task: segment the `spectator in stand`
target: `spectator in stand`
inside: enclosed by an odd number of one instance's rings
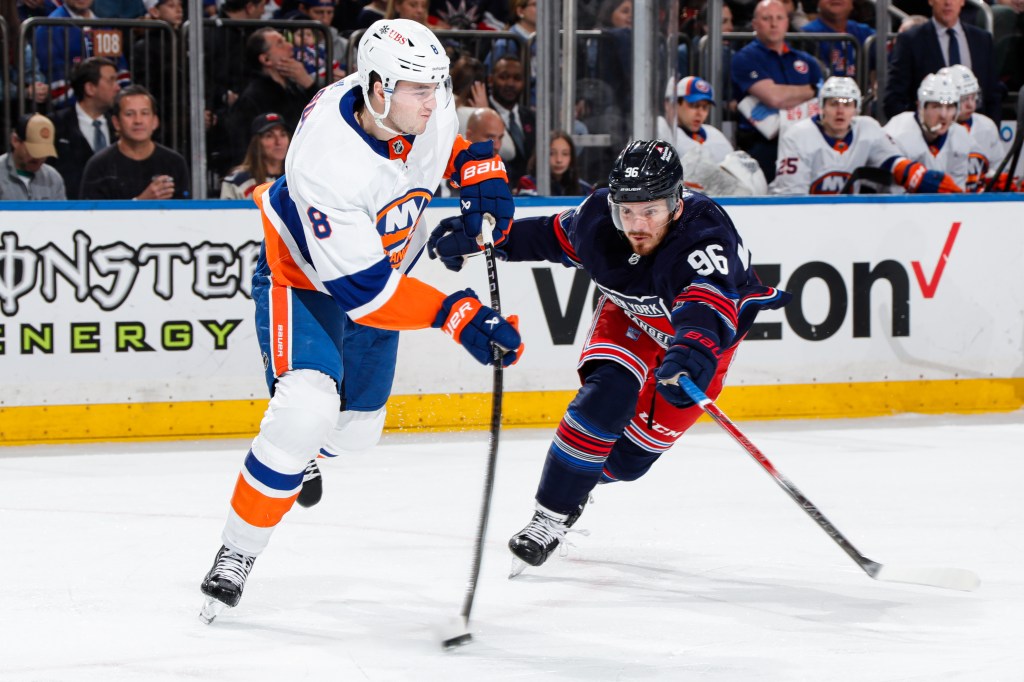
[[[6,74],[0,73],[0,99],[6,105],[9,101],[12,111],[17,111],[19,100],[24,100],[28,110],[44,109],[49,99],[49,86],[39,67],[30,43],[26,43],[23,54],[25,67],[25,78],[26,84],[23,90],[19,92],[18,87],[19,78],[18,69],[18,39],[9,39],[4,47],[7,51],[9,69]],[[7,22],[7,36],[20,36],[21,22],[16,6],[16,0],[0,0],[0,14]]]
[[[154,141],[153,134],[159,125],[156,103],[147,89],[139,85],[132,85],[120,91],[115,99],[112,119],[119,136],[118,141],[92,157],[86,165],[82,177],[81,198],[106,200],[153,199],[184,199],[189,197],[189,176],[185,160],[180,154]]]
[[[232,157],[240,164],[248,146],[249,137],[246,133],[252,121],[261,113],[276,112],[283,116],[288,132],[294,130],[306,105],[318,90],[315,78],[308,73],[302,63],[294,58],[291,44],[274,28],[260,28],[247,39],[245,58],[253,76],[229,113],[229,129]]]
[[[108,18],[114,18],[135,19],[143,17],[147,14],[148,7],[145,6],[145,0],[95,0],[93,7],[93,11],[97,17]]]
[[[489,141],[493,142],[493,150],[495,154],[499,154],[502,147],[506,131],[504,122],[499,114],[495,110],[488,107],[482,107],[474,110],[468,119],[465,134],[466,139],[471,143]]]
[[[752,23],[755,39],[735,54],[731,70],[733,91],[740,100],[741,115],[737,129],[737,146],[757,160],[769,182],[774,178],[778,139],[778,125],[774,133],[762,123],[783,110],[799,107],[815,97],[822,75],[816,59],[808,53],[790,48],[784,40],[789,24],[784,6],[777,0],[763,0],[756,5]]]
[[[41,71],[50,82],[50,90],[54,105],[61,108],[71,104],[67,97],[67,79],[69,74],[79,62],[95,55],[94,37],[99,29],[95,28],[85,34],[81,28],[74,26],[41,26],[36,28],[34,39],[38,51],[36,55]],[[69,18],[92,19],[97,18],[92,10],[93,0],[64,0],[64,3],[50,14],[50,18]],[[120,56],[115,63],[118,79],[126,84],[130,78],[124,57]],[[115,29],[103,29],[107,31],[118,31]]]
[[[526,173],[526,165],[535,145],[535,114],[527,108],[519,106],[525,86],[523,64],[517,56],[509,54],[498,59],[488,78],[490,89],[490,104],[501,116],[505,124],[512,146],[509,155],[501,154],[502,158],[505,163],[510,185],[514,187],[520,177]]]
[[[23,21],[33,17],[46,17],[56,9],[59,5],[52,0],[17,0],[17,13],[20,20]],[[4,17],[9,23],[11,15],[5,13]]]
[[[551,188],[549,196],[587,196],[594,190],[593,185],[581,179],[579,175],[575,146],[570,135],[562,130],[556,130],[551,133],[549,157]],[[536,154],[530,157],[527,167],[528,173],[519,180],[516,190],[517,195],[534,196],[538,194],[536,176]]]
[[[382,19],[386,18],[387,10],[387,0],[370,0],[359,13],[356,19],[354,28],[359,29],[363,29],[367,28],[375,22]]]
[[[429,0],[429,19],[430,25],[436,28],[441,28],[481,30],[501,30],[509,23],[509,0]]]
[[[530,40],[536,34],[537,0],[513,0],[513,12],[516,18],[516,22],[503,29],[519,36],[528,44]],[[512,38],[502,38],[495,41],[484,63],[489,66],[493,64],[495,60],[508,53],[520,56],[521,44]],[[531,49],[535,52],[535,46],[531,45]]]
[[[266,182],[273,182],[284,174],[284,162],[290,141],[290,135],[281,116],[275,113],[266,113],[256,117],[251,126],[251,139],[245,158],[222,183],[220,199],[249,199],[256,187]]]
[[[478,108],[490,106],[487,93],[487,72],[481,61],[467,54],[462,53],[452,64],[450,71],[453,92],[461,133],[465,134],[468,120],[471,114]],[[507,144],[511,147],[511,141],[506,135]]]
[[[960,91],[950,76],[929,74],[922,81],[917,92],[917,110],[913,112],[903,112],[890,119],[883,129],[900,149],[905,157],[929,170],[941,171],[950,178],[939,187],[938,192],[961,192],[966,185],[969,167],[968,160],[971,149],[971,141],[968,132],[955,122],[959,111]]]
[[[818,12],[817,18],[804,25],[801,30],[805,32],[840,33],[848,33],[854,36],[862,48],[868,38],[876,33],[872,27],[849,19],[855,6],[853,0],[819,0],[817,4]],[[845,76],[856,78],[856,49],[848,43],[836,41],[818,43],[818,57],[829,66],[829,76]]]
[[[331,83],[344,78],[347,72],[347,63],[348,41],[332,24],[335,12],[335,6],[333,0],[303,0],[298,3],[298,18],[307,18],[320,23],[324,26],[331,44],[332,52],[332,63],[331,68],[333,76]],[[319,45],[323,48],[324,42],[318,34]]]
[[[690,149],[701,147],[708,152],[709,160],[717,164],[722,162],[727,154],[733,151],[733,147],[723,133],[713,126],[704,124],[715,101],[711,84],[698,77],[690,76],[680,80],[673,89],[670,82],[666,100],[666,117],[659,117],[657,123],[657,137],[671,142],[681,157],[685,156]],[[669,127],[667,118],[674,113],[677,125]]]
[[[429,4],[427,0],[388,0],[385,12],[387,18],[391,19],[398,18],[408,19],[428,26]]]
[[[71,77],[71,86],[75,100],[75,106],[57,111],[52,118],[56,131],[57,158],[51,163],[63,177],[68,199],[78,199],[83,170],[88,160],[96,153],[106,148],[114,139],[114,132],[109,115],[120,88],[114,63],[102,57],[91,57],[76,66]]]
[[[161,120],[166,124],[158,130],[158,141],[166,143],[172,137],[167,122],[173,120],[167,109],[172,101],[171,43],[177,38],[176,33],[159,30],[141,31],[141,37],[136,40],[132,48],[132,79],[135,84],[144,85],[164,108],[157,112]],[[164,21],[177,31],[183,22],[183,0],[145,0],[146,19]],[[179,85],[187,83],[183,60],[177,73]]]
[[[66,200],[64,180],[55,169],[45,163],[48,157],[55,157],[57,153],[54,144],[55,130],[52,122],[43,115],[30,113],[20,116],[10,137],[11,152],[0,156],[0,200]]]
[[[710,31],[707,23],[708,9],[706,5],[697,12],[698,14],[690,27],[694,50],[699,44],[699,40]],[[677,56],[677,73],[681,76],[691,74],[689,58],[689,47],[687,43],[681,41],[678,47]],[[721,33],[729,33],[734,32],[733,12],[728,4],[723,4],[721,10]],[[722,43],[722,64],[723,72],[728,74],[731,68],[731,62],[734,52],[728,40]],[[728,78],[724,78],[722,98],[723,102],[731,100],[731,84]]]
[[[922,25],[898,34],[893,49],[884,101],[884,112],[891,118],[902,112],[914,111],[914,90],[926,75],[935,73],[944,66],[963,64],[972,70],[979,82],[984,99],[980,111],[998,123],[1001,118],[1002,87],[997,83],[992,37],[987,31],[959,20],[965,0],[929,0],[932,10],[932,19]]]
[[[245,27],[213,25],[204,27],[204,66],[206,89],[207,108],[210,112],[207,140],[208,169],[217,176],[225,175],[234,164],[227,127],[228,113],[250,80],[245,61],[237,57],[244,53],[246,41],[254,29]],[[218,15],[220,19],[241,20],[260,20],[268,0],[225,0]]]

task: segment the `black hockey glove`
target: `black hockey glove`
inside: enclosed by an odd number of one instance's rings
[[[655,372],[655,376],[658,381],[656,389],[666,401],[678,408],[687,408],[695,404],[694,400],[690,397],[679,383],[679,376],[685,374],[702,392],[706,391],[716,373],[720,351],[717,340],[712,333],[693,328],[678,331],[661,364]]]

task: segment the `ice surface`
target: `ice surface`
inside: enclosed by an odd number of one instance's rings
[[[325,498],[315,509],[293,508],[256,564],[241,603],[207,627],[196,618],[202,601],[198,585],[213,559],[232,487],[248,443],[229,441],[0,448],[0,680],[80,681],[505,680],[911,681],[1018,682],[1024,678],[1024,412],[1007,415],[930,417],[904,416],[878,420],[738,423],[746,433],[864,554],[881,563],[962,567],[979,573],[983,584],[972,594],[869,579],[726,434],[712,424],[699,424],[639,482],[599,487],[577,526],[591,530],[589,538],[573,534],[571,552],[508,581],[507,538],[527,523],[550,432],[506,431],[502,437],[492,515],[470,628],[473,644],[444,653],[436,633],[459,612],[469,571],[487,451],[487,433],[388,436],[371,454],[324,464]]]

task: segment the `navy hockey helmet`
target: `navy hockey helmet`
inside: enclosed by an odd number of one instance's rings
[[[663,140],[638,140],[628,144],[619,155],[609,175],[609,204],[614,209],[617,204],[653,201],[666,198],[670,215],[674,214],[682,197],[683,185],[683,170],[678,153],[671,144]],[[612,210],[613,218],[617,218],[617,211]],[[623,229],[616,219],[616,226]]]

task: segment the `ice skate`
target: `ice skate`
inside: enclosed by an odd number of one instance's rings
[[[214,563],[201,584],[201,591],[206,597],[199,617],[202,622],[209,624],[227,607],[234,607],[240,601],[247,577],[252,567],[256,557],[239,553],[222,546],[216,555]]]
[[[307,464],[304,472],[302,488],[301,488],[296,501],[301,507],[308,508],[314,506],[321,501],[323,489],[321,472],[318,466],[316,457]]]
[[[509,577],[514,577],[520,574],[527,565],[538,566],[543,564],[556,547],[563,543],[566,534],[582,513],[588,501],[584,500],[576,510],[568,514],[558,514],[538,504],[533,517],[528,525],[509,540],[509,548],[514,557]]]

